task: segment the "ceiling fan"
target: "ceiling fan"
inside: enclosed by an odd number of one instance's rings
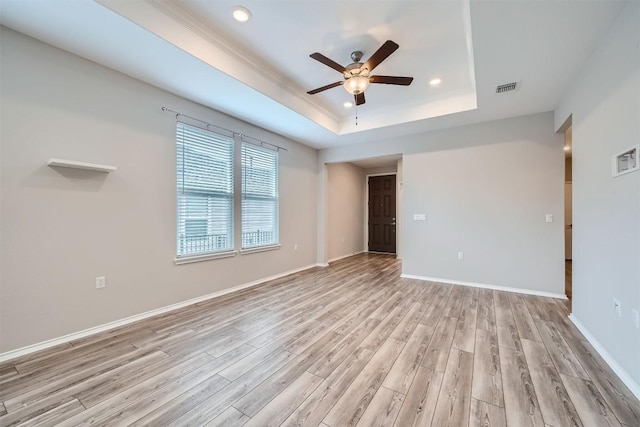
[[[364,91],[366,90],[370,83],[377,84],[386,84],[407,86],[411,84],[413,77],[384,76],[374,75],[370,74],[375,68],[400,47],[398,44],[388,39],[365,63],[360,62],[363,54],[361,51],[355,51],[351,54],[351,58],[354,62],[344,67],[336,62],[317,52],[310,55],[310,57],[336,70],[344,75],[344,81],[340,81],[306,92],[311,95],[342,85],[348,93],[354,95],[356,105],[360,105],[365,103]]]

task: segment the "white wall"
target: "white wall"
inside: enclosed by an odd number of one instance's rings
[[[363,201],[365,196],[365,177],[363,169],[349,163],[327,164],[328,181],[327,194],[327,204],[328,226],[327,232],[328,240],[328,257],[329,261],[362,252],[364,248],[364,222],[365,214]]]
[[[640,330],[633,326],[631,309],[640,310],[640,171],[614,178],[611,177],[611,155],[640,141],[640,28],[640,2],[629,2],[582,70],[575,83],[556,110],[556,128],[572,116],[573,172],[573,314],[635,382],[636,393],[640,393]],[[622,302],[622,317],[616,317],[611,300],[615,297]]]
[[[193,103],[103,67],[3,28],[1,38],[1,219],[0,353],[14,349],[315,263],[317,212],[317,151]],[[159,109],[164,106],[288,148],[280,157],[280,224],[282,249],[278,250],[179,266],[175,266],[175,118]],[[117,165],[118,170],[108,175],[46,167],[47,160],[54,157]],[[95,277],[106,275],[106,289],[95,290]]]

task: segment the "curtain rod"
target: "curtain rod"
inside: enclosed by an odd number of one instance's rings
[[[162,111],[171,113],[175,114],[177,119],[181,116],[204,124],[208,127],[214,127],[225,131],[230,133],[234,136],[239,136],[243,140],[247,142],[252,143],[255,145],[259,145],[262,147],[267,146],[274,147],[278,151],[282,150],[284,151],[288,151],[288,149],[247,135],[230,130],[225,128],[205,121],[182,113],[169,109],[163,106]],[[257,142],[259,144],[256,144],[250,141],[246,141],[249,139]]]

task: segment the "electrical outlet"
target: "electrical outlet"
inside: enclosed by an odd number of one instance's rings
[[[621,307],[621,303],[618,299],[614,298],[613,299],[613,306],[614,310],[620,318],[622,315]]]
[[[96,289],[100,289],[105,288],[106,284],[106,277],[104,276],[99,276],[101,277],[96,277]]]
[[[458,258],[459,260],[463,260],[464,258],[464,252],[458,252]]]
[[[545,216],[545,221],[548,223],[552,223],[553,221],[553,214],[549,213],[548,212]]]
[[[634,309],[632,310],[633,316],[633,321],[634,325],[636,328],[640,328],[640,313],[638,310]]]

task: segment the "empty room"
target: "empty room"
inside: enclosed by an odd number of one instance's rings
[[[0,0],[0,426],[441,426],[640,427],[640,3],[636,0],[381,0],[377,1],[317,0]]]

